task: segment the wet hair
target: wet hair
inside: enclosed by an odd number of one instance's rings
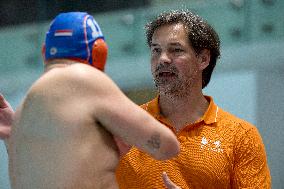
[[[204,48],[210,50],[210,61],[208,66],[203,70],[202,77],[202,88],[206,87],[209,82],[217,60],[220,56],[220,41],[218,35],[214,29],[203,19],[197,15],[187,10],[173,10],[171,11],[162,13],[156,17],[153,21],[149,22],[145,27],[146,31],[146,36],[148,45],[151,46],[152,41],[152,37],[155,31],[161,26],[179,23],[183,24],[188,34],[189,43],[193,48],[198,55]]]

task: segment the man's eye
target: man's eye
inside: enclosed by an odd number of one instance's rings
[[[153,53],[159,53],[161,50],[157,48],[154,48],[150,51]]]
[[[180,53],[184,51],[182,48],[172,48],[168,50],[172,53]]]
[[[175,48],[174,51],[177,52],[183,52],[183,49],[177,48]]]

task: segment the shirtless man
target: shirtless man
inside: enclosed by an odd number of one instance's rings
[[[8,142],[9,148],[9,167],[12,189],[111,189],[118,188],[115,176],[115,170],[119,160],[118,148],[113,136],[119,137],[127,144],[134,145],[159,160],[164,160],[179,154],[179,144],[173,133],[128,99],[119,89],[110,78],[106,76],[103,72],[107,54],[107,48],[101,31],[94,18],[86,13],[74,12],[59,14],[52,22],[46,36],[44,51],[45,65],[45,73],[31,86],[20,107],[16,109],[11,135]]]

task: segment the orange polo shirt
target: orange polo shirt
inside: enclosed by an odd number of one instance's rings
[[[176,157],[166,161],[159,161],[152,158],[150,156],[134,147],[122,158],[116,172],[118,184],[121,189],[156,189],[165,188],[162,178],[162,172],[166,172],[172,181],[177,185],[183,189],[210,188],[218,189],[241,188],[258,188],[265,189],[271,187],[271,179],[266,157],[265,149],[260,135],[255,126],[224,111],[216,105],[211,97],[206,97],[210,104],[204,116],[193,124],[187,125],[184,129],[177,133],[165,118],[161,116],[157,97],[153,100],[141,106],[158,120],[174,131],[180,143],[181,147],[180,154]]]

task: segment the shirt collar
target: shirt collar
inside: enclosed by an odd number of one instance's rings
[[[217,105],[214,103],[213,98],[209,96],[205,96],[205,97],[209,103],[208,109],[207,109],[205,113],[197,122],[199,122],[203,121],[207,124],[212,124],[216,122],[217,122],[218,113],[219,109]],[[157,96],[157,97],[147,103],[141,106],[143,108],[153,116],[158,119],[164,119],[162,115],[160,114],[159,101],[159,96]]]
[[[219,109],[217,105],[214,103],[213,98],[209,96],[205,96],[205,97],[209,103],[209,106],[202,118],[206,124],[211,124],[217,122],[218,113]]]

